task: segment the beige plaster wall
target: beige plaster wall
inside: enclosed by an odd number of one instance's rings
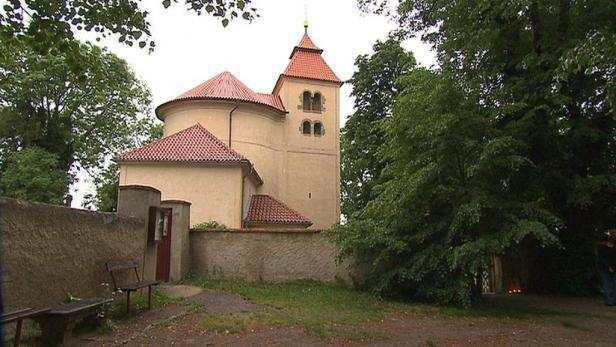
[[[238,166],[210,166],[203,164],[165,163],[121,163],[120,168],[120,185],[143,185],[153,187],[161,191],[162,200],[183,200],[191,203],[190,222],[194,225],[205,221],[214,220],[231,228],[237,228],[241,226],[242,186],[242,169]]]
[[[224,143],[229,144],[229,128],[231,123],[231,142],[230,147],[242,154],[252,162],[255,168],[264,181],[260,189],[264,194],[271,194],[277,196],[282,174],[282,159],[284,115],[261,106],[243,103],[195,100],[183,102],[166,107],[160,111],[165,124],[164,136],[167,136],[199,123]],[[235,107],[230,121],[229,115]]]
[[[8,272],[8,282],[2,282],[2,292],[5,308],[10,309],[30,307],[44,307],[58,305],[66,300],[68,293],[83,298],[108,295],[111,291],[101,284],[112,282],[104,266],[105,262],[112,260],[124,260],[135,259],[141,261],[145,243],[145,222],[140,219],[121,216],[109,213],[100,213],[52,205],[31,203],[0,198],[2,241],[1,264]]]
[[[349,269],[345,266],[338,266],[335,261],[336,249],[321,233],[293,230],[261,231],[199,231],[193,230],[190,235],[192,271],[198,275],[213,278],[230,278],[274,282],[302,279],[309,279],[330,282],[340,279],[350,284]]]

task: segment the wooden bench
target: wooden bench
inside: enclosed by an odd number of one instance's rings
[[[138,269],[138,261],[111,261],[106,263],[106,267],[111,276],[114,288],[115,291],[119,290],[126,293],[127,299],[127,313],[130,313],[130,296],[131,292],[148,287],[148,309],[151,309],[151,301],[152,287],[157,285],[161,282],[155,281],[142,281],[139,276]],[[136,282],[122,285],[118,285],[114,273],[120,271],[129,271],[133,269],[136,277]]]
[[[100,325],[101,321],[98,314],[104,305],[111,303],[114,299],[106,298],[92,298],[90,299],[77,300],[46,311],[37,316],[35,319],[40,324],[42,332],[41,339],[42,345],[47,346],[56,346],[64,343],[65,334],[68,330],[70,324],[78,320],[86,319],[96,325]]]
[[[41,309],[25,308],[11,311],[3,313],[0,319],[0,326],[4,325],[9,323],[16,322],[15,334],[14,341],[14,346],[19,346],[21,338],[22,324],[24,319],[33,319],[45,312],[49,311],[49,309]]]
[[[28,319],[32,319],[41,314],[49,310],[50,309],[42,309],[26,308],[20,309],[4,312],[3,302],[0,302],[0,312],[2,312],[0,319],[0,327],[6,324],[15,322],[16,324],[14,339],[14,346],[19,346],[21,338],[23,320]],[[4,267],[0,267],[0,286],[4,283],[11,282],[8,272]],[[1,345],[3,341],[0,341]]]

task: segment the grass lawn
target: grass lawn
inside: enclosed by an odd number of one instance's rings
[[[262,326],[301,326],[311,334],[322,338],[333,337],[341,337],[353,340],[368,340],[387,339],[391,335],[388,331],[366,329],[364,323],[378,322],[384,318],[396,315],[425,314],[444,316],[477,316],[523,318],[540,315],[562,315],[567,313],[557,311],[521,306],[514,303],[491,300],[475,308],[469,309],[421,304],[382,299],[373,295],[336,284],[327,284],[311,281],[298,281],[283,283],[264,283],[228,280],[214,280],[198,278],[188,278],[185,282],[205,289],[236,293],[251,302],[262,306],[263,309],[252,312],[217,315],[208,315],[201,322],[204,328],[211,331],[234,333],[245,331]]]

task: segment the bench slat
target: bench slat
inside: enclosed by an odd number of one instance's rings
[[[2,315],[0,319],[0,325],[16,321],[16,320],[30,318],[49,311],[49,309],[39,309],[28,308],[24,309],[21,309],[8,312]]]
[[[49,315],[69,315],[75,313],[81,312],[96,308],[105,304],[110,303],[114,300],[113,299],[107,298],[94,298],[90,299],[87,299],[75,301],[61,306],[53,309],[46,313]]]

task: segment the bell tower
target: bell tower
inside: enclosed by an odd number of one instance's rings
[[[323,50],[314,43],[308,33],[308,22],[304,21],[304,33],[299,43],[292,50],[287,67],[277,80],[273,93],[280,97],[288,113],[284,120],[284,141],[283,165],[279,191],[282,199],[292,207],[303,213],[314,222],[313,228],[327,228],[340,222],[340,135],[340,88],[343,83],[324,60],[322,56]]]

